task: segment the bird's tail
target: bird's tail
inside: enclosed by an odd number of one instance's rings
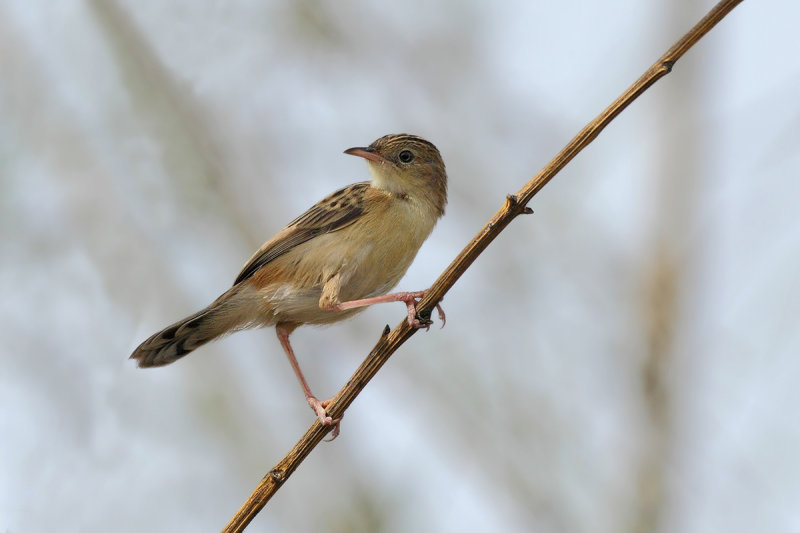
[[[138,367],[150,367],[167,365],[186,355],[202,345],[228,333],[248,327],[253,315],[249,312],[248,303],[244,300],[242,286],[238,285],[231,288],[208,307],[171,325],[147,339],[129,357],[138,361]]]

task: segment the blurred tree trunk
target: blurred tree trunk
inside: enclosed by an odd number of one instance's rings
[[[670,503],[669,466],[675,455],[677,410],[674,403],[682,385],[674,379],[676,355],[685,326],[691,321],[691,310],[684,306],[688,275],[693,267],[686,259],[698,257],[686,249],[692,245],[688,237],[693,229],[700,190],[697,153],[700,149],[702,133],[693,124],[702,108],[700,80],[688,61],[675,74],[686,78],[679,83],[664,84],[666,95],[660,96],[661,110],[655,125],[670,124],[669,117],[677,112],[681,114],[680,131],[667,128],[654,128],[659,152],[651,160],[660,162],[653,170],[655,195],[652,201],[651,251],[642,276],[642,330],[645,337],[641,371],[641,387],[644,413],[643,436],[644,449],[637,481],[639,500],[635,513],[632,532],[644,533],[668,530],[667,516]],[[691,2],[664,2],[666,24],[662,27],[665,35],[677,34],[690,23]]]

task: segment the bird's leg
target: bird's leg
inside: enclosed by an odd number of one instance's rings
[[[367,306],[378,303],[401,301],[407,305],[408,318],[408,322],[411,327],[429,329],[431,322],[429,319],[420,320],[417,316],[416,305],[419,299],[425,297],[426,291],[416,291],[414,292],[400,292],[379,296],[343,302],[326,306],[325,309],[329,311],[341,311],[349,309]],[[443,328],[446,322],[445,313],[438,302],[436,308]]]
[[[329,404],[331,400],[320,401],[313,395],[301,370],[289,341],[289,336],[296,326],[288,326],[284,324],[277,324],[276,329],[277,335],[282,346],[297,377],[304,391],[307,402],[319,419],[322,425],[333,425],[333,430],[330,441],[335,439],[339,433],[341,418],[333,419],[328,415],[325,409]]]

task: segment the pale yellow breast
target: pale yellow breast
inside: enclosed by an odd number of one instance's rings
[[[419,249],[432,230],[436,219],[410,199],[395,199],[384,212],[377,213],[366,221],[360,245],[353,250],[353,257],[358,259],[349,265],[345,266],[344,271],[350,273],[348,281],[344,283],[341,292],[341,300],[349,300],[379,295],[388,292],[399,282],[413,261]]]

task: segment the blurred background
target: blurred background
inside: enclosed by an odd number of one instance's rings
[[[708,10],[712,1],[504,2],[140,1],[0,2],[0,528],[4,531],[215,531],[224,525],[262,477],[314,421],[272,329],[237,333],[165,368],[139,371],[127,356],[148,335],[208,304],[228,286],[255,248],[326,193],[368,176],[364,162],[340,153],[388,133],[411,132],[432,140],[442,151],[450,176],[449,208],[398,289],[425,289],[501,204]],[[319,446],[251,525],[249,531],[800,532],[800,387],[800,218],[800,57],[797,52],[798,3],[745,1],[533,199],[534,215],[517,218],[445,297],[448,327],[416,335],[395,355],[347,412],[339,440]],[[387,303],[331,328],[300,328],[292,340],[314,392],[327,399],[343,385],[388,325],[403,320],[403,305]]]

